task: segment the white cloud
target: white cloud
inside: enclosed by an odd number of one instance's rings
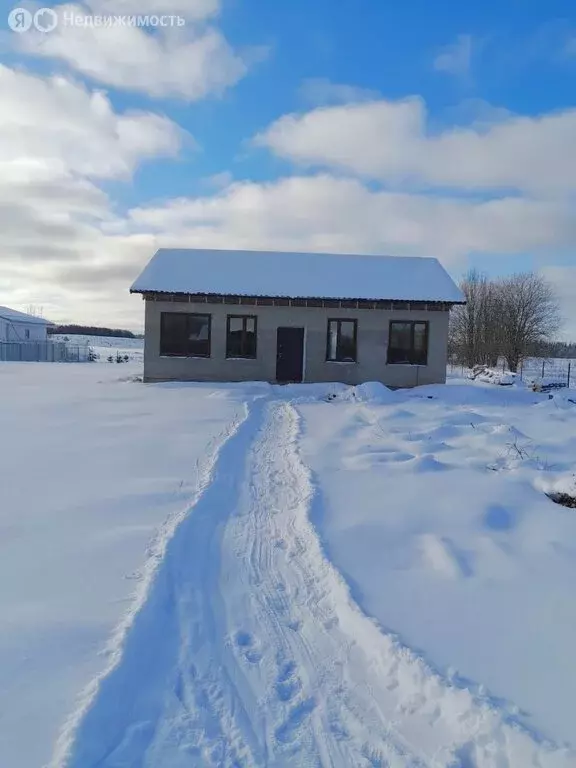
[[[102,178],[129,177],[140,159],[148,157],[177,155],[185,133],[178,126],[167,118],[151,113],[141,112],[115,113],[107,97],[102,92],[91,92],[82,86],[63,77],[43,78],[16,71],[0,65],[0,166],[3,180],[13,182],[18,179],[29,180],[59,178],[72,174]]]
[[[0,274],[3,302],[24,308],[30,303],[43,307],[47,318],[132,327],[142,326],[142,303],[128,296],[128,287],[158,245],[315,250],[439,256],[456,276],[464,270],[469,253],[501,255],[530,253],[539,256],[576,249],[576,219],[571,198],[505,196],[479,199],[448,192],[438,194],[370,188],[359,178],[343,178],[330,173],[293,176],[266,183],[237,182],[225,171],[206,181],[205,194],[152,206],[144,204],[123,215],[100,185],[113,180],[128,180],[141,163],[149,158],[176,156],[185,136],[171,120],[153,113],[128,113],[115,110],[106,95],[62,77],[46,78],[2,67],[0,71]],[[368,115],[373,147],[388,140],[388,167],[401,147],[413,148],[414,135],[420,136],[423,108],[417,99],[391,105],[386,115],[371,125],[373,103],[354,105],[357,132],[345,162],[355,164],[357,147],[370,144],[364,126]],[[341,142],[340,127],[335,120],[320,123],[325,147],[333,150],[335,136]],[[576,282],[574,272],[565,272],[557,280],[568,298]],[[312,111],[313,125],[319,112],[348,119],[346,107]],[[480,141],[493,132],[493,123],[475,131]],[[505,114],[495,116],[496,128],[511,122]],[[309,135],[301,146],[309,152]]]
[[[334,83],[326,78],[310,78],[303,81],[299,90],[300,95],[306,102],[316,105],[322,105],[371,101],[379,97],[378,92],[370,89],[344,84],[340,84]]]
[[[412,98],[399,101],[380,100],[367,103],[318,108],[304,114],[293,114],[282,117],[256,138],[256,143],[269,148],[280,156],[305,165],[333,168],[394,183],[479,189],[509,188],[533,192],[563,192],[576,189],[576,109],[534,117],[512,115],[491,125],[449,128],[434,134],[428,131],[426,110],[421,98]]]
[[[242,55],[235,52],[217,28],[199,22],[219,11],[216,0],[188,3],[181,0],[173,3],[166,0],[160,2],[125,0],[123,5],[114,3],[110,0],[92,0],[91,7],[78,4],[65,4],[54,6],[59,18],[59,24],[52,32],[44,34],[33,30],[13,38],[22,51],[28,54],[62,61],[81,74],[96,81],[121,89],[144,92],[155,97],[177,97],[193,101],[212,95],[218,95],[242,78],[255,58],[252,50]],[[120,25],[112,26],[76,25],[66,24],[65,19],[105,13],[112,15],[135,14],[145,15],[151,11],[156,15],[180,15],[188,21],[184,27],[168,26],[149,31],[141,27]]]
[[[117,280],[116,289],[106,293],[113,275],[124,274],[128,280],[132,255],[137,250],[131,244],[132,238],[114,237],[111,233],[124,227],[106,193],[96,185],[99,181],[128,180],[141,162],[149,158],[177,155],[185,133],[166,117],[144,112],[116,113],[106,96],[61,77],[43,78],[0,66],[0,268],[3,299],[21,306],[32,303],[44,306],[46,314],[72,315],[84,306],[84,318],[94,312],[104,295],[109,303],[105,312],[121,311],[124,291],[118,290],[122,282]],[[79,269],[86,274],[85,286],[71,288],[71,278]]]
[[[480,252],[511,254],[554,247],[558,249],[576,245],[576,224],[570,208],[559,204],[509,198],[485,201],[369,190],[358,180],[320,175],[288,178],[265,184],[246,182],[233,184],[219,194],[196,198],[174,200],[163,206],[137,208],[130,213],[130,220],[142,232],[153,232],[174,242],[239,248],[253,246],[283,249],[318,248],[328,250],[439,256],[448,264],[462,264],[469,253]]]
[[[162,205],[137,207],[121,218],[112,216],[104,200],[85,198],[86,211],[100,212],[102,223],[87,222],[82,207],[60,231],[31,230],[27,222],[16,222],[11,237],[10,268],[14,276],[12,289],[21,306],[31,303],[44,305],[46,313],[57,311],[57,318],[138,326],[142,320],[141,303],[127,297],[127,288],[157,246],[292,249],[438,256],[456,277],[465,269],[467,256],[475,251],[497,257],[528,252],[542,254],[576,248],[576,222],[569,207],[557,203],[509,198],[486,201],[370,190],[358,180],[325,175],[292,177],[269,183],[238,182],[204,196],[171,200]],[[31,256],[30,249],[38,249],[47,241],[57,250],[51,257]],[[30,264],[34,263],[34,282],[30,280]]]
[[[456,105],[448,107],[441,113],[442,123],[441,130],[445,130],[444,126],[450,123],[454,127],[461,126],[472,128],[479,133],[485,132],[489,128],[515,117],[509,109],[494,105],[480,98],[473,97],[464,99]]]
[[[473,39],[471,35],[467,34],[462,34],[457,37],[456,41],[442,48],[434,59],[434,68],[438,71],[460,77],[468,77],[471,71],[473,48]]]
[[[229,171],[223,171],[204,178],[202,181],[205,186],[210,189],[222,189],[229,186],[233,183],[233,174]]]
[[[576,341],[576,266],[548,266],[540,270],[543,274],[552,284],[559,299],[561,312],[564,320],[564,325],[562,329],[562,335],[564,339],[572,342]],[[576,371],[573,371],[573,375],[576,376]]]

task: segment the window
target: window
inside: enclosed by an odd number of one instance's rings
[[[339,362],[356,362],[357,358],[357,320],[349,320],[329,319],[328,324],[327,347],[327,360]]]
[[[166,356],[210,357],[210,344],[211,316],[207,314],[175,313],[161,313],[160,354]]]
[[[29,329],[25,329],[25,339],[28,340],[30,339],[30,331]]]
[[[398,322],[390,321],[387,364],[400,364],[427,365],[428,349],[428,323],[407,321]]]
[[[257,344],[257,318],[254,316],[245,316],[229,315],[227,319],[226,358],[256,358]]]

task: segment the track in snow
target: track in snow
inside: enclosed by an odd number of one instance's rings
[[[346,585],[324,555],[308,516],[312,505],[322,502],[298,453],[299,415],[289,401],[261,399],[251,405],[247,416],[219,452],[202,495],[174,532],[144,600],[125,636],[120,654],[86,707],[65,753],[55,758],[54,765],[75,768],[162,768],[280,766],[356,766],[451,768],[568,768],[570,760],[533,742],[528,735],[503,722],[497,712],[475,702],[468,691],[451,688],[368,619],[353,602]]]

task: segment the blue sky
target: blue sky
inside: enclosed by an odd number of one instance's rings
[[[220,27],[236,47],[260,45],[270,48],[265,60],[255,65],[250,74],[219,99],[188,104],[164,102],[164,109],[196,138],[203,150],[190,158],[192,167],[175,174],[172,166],[165,171],[175,186],[166,188],[171,197],[175,188],[188,195],[193,184],[210,175],[230,170],[236,178],[267,180],[287,172],[286,164],[264,152],[251,151],[244,144],[281,115],[311,107],[305,93],[305,82],[313,78],[364,88],[388,99],[401,99],[417,93],[426,101],[431,117],[441,125],[450,123],[461,102],[476,98],[521,114],[535,115],[575,105],[576,57],[560,56],[560,48],[576,34],[576,12],[573,3],[464,3],[448,0],[433,9],[426,0],[415,2],[380,2],[376,0],[292,0],[288,2],[237,0],[225,4]],[[462,33],[473,36],[469,70],[457,76],[439,73],[431,64],[441,48],[453,44]],[[145,168],[139,181],[154,188],[155,166]],[[147,100],[130,100],[120,93],[117,104],[145,106]]]
[[[525,269],[539,269],[556,285],[566,320],[562,335],[576,338],[576,114],[576,10],[570,2],[382,2],[375,0],[293,0],[286,2],[247,0],[90,0],[85,4],[49,4],[57,12],[58,26],[52,31],[11,32],[6,21],[1,36],[0,137],[5,189],[0,200],[4,262],[0,269],[3,304],[42,306],[53,319],[120,323],[138,328],[142,308],[125,290],[158,244],[349,251],[438,256],[456,278],[472,265],[497,276]],[[70,11],[77,15],[177,14],[187,21],[183,28],[102,28],[65,26],[62,18]],[[14,6],[1,0],[3,19]],[[41,6],[21,3],[33,12]]]

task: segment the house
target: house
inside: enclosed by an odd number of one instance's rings
[[[33,341],[38,342],[47,342],[47,327],[53,324],[42,318],[21,312],[2,306],[0,306],[0,342],[21,343]]]
[[[436,259],[424,258],[194,249],[159,249],[130,289],[132,293],[141,293],[145,301],[145,332],[144,381],[188,380],[201,381],[342,382],[354,385],[366,381],[379,381],[390,387],[408,387],[420,384],[445,382],[449,312],[452,305],[465,303],[463,295]]]

